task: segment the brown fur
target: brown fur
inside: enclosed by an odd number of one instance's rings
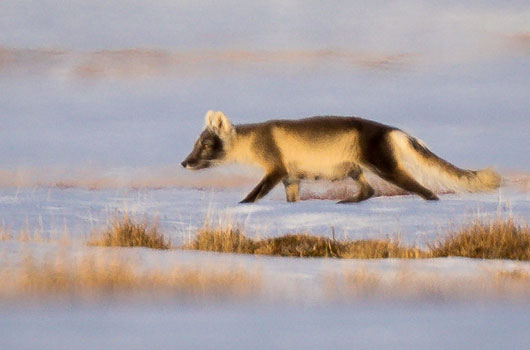
[[[265,175],[255,188],[243,199],[244,203],[257,201],[264,196],[282,180],[285,187],[287,201],[299,201],[299,184],[302,179],[321,179],[339,180],[350,177],[357,182],[359,189],[358,194],[338,203],[351,203],[366,200],[374,194],[374,190],[366,180],[362,170],[369,170],[384,179],[410,192],[415,193],[428,200],[439,199],[432,191],[425,187],[424,183],[406,163],[411,159],[427,172],[451,184],[456,184],[468,190],[476,191],[497,188],[500,183],[500,177],[490,170],[474,171],[460,169],[433,154],[418,140],[393,127],[356,117],[316,117],[297,120],[275,120],[254,124],[232,125],[226,116],[221,112],[209,111],[206,116],[206,128],[197,141],[193,151],[181,165],[191,169],[199,169],[227,162],[245,163],[263,168]]]

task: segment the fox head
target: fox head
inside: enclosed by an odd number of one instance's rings
[[[195,143],[192,151],[181,164],[184,168],[195,170],[207,168],[222,163],[225,158],[233,136],[235,131],[230,122],[223,112],[209,110],[205,117],[205,128]]]

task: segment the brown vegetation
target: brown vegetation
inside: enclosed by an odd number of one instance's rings
[[[425,255],[420,249],[403,247],[397,242],[393,242],[390,240],[368,240],[346,241],[338,241],[323,237],[314,236],[306,234],[294,234],[280,237],[265,239],[258,242],[259,247],[256,251],[257,254],[300,257],[327,257],[344,258],[367,259],[390,258],[417,258]]]
[[[220,252],[279,256],[302,257],[324,257],[370,259],[385,258],[414,258],[427,257],[426,253],[419,249],[402,247],[399,243],[388,240],[373,240],[339,241],[324,237],[315,236],[307,234],[293,234],[271,238],[255,240],[244,235],[239,228],[229,227],[225,229],[219,228],[213,228],[206,226],[200,230],[194,240],[182,248],[189,249]]]
[[[131,247],[144,247],[156,249],[168,249],[172,246],[169,241],[160,231],[157,224],[150,225],[147,219],[140,222],[136,222],[127,215],[125,215],[121,218],[115,217],[105,231],[100,233],[95,233],[88,243],[90,245],[112,247],[110,246]]]
[[[28,297],[56,297],[87,298],[110,297],[116,295],[147,296],[162,296],[188,298],[223,298],[249,296],[259,292],[261,280],[257,273],[251,274],[240,269],[224,269],[187,267],[176,264],[163,268],[151,268],[146,270],[138,260],[107,251],[100,254],[91,253],[80,255],[57,254],[38,260],[30,255],[17,267],[10,267],[4,263],[0,268],[0,298],[5,299],[18,299]]]
[[[145,266],[137,256],[126,255],[126,251],[102,249],[73,254],[64,245],[50,254],[39,258],[29,255],[16,265],[4,260],[0,265],[0,299],[13,300],[30,297],[75,298],[94,298],[120,296],[162,297],[192,299],[237,298],[259,295],[263,286],[260,274],[229,265],[223,266],[186,266],[172,263],[162,267]],[[380,258],[400,258],[409,259],[451,256],[529,260],[530,233],[528,227],[517,225],[513,219],[478,221],[453,233],[443,240],[424,249],[406,247],[390,240],[337,241],[333,239],[305,234],[295,234],[263,239],[252,239],[244,235],[241,228],[233,226],[226,228],[206,226],[200,230],[194,240],[182,248],[234,253],[296,257],[322,257],[367,259]],[[357,270],[323,276],[322,292],[331,299],[348,300],[382,298],[445,300],[476,300],[490,297],[513,300],[530,298],[530,272],[522,269],[490,271],[472,276],[453,275],[445,276],[404,269],[390,272]],[[145,246],[166,249],[170,246],[157,227],[146,222],[137,223],[127,216],[115,219],[97,243],[114,246]],[[274,292],[280,296],[286,291],[276,286]],[[2,236],[10,236],[9,230],[1,229]]]
[[[479,221],[450,234],[438,242],[429,245],[433,257],[459,256],[472,258],[495,259],[530,260],[530,230],[528,226],[520,226],[515,223],[513,219],[499,220],[489,222]]]
[[[185,249],[209,251],[228,253],[253,254],[255,253],[257,247],[255,241],[243,235],[238,227],[229,226],[226,228],[214,227],[207,225],[198,231],[193,241],[192,241],[183,247]]]
[[[324,277],[324,293],[331,300],[385,299],[418,300],[434,301],[463,300],[473,301],[486,300],[508,300],[513,301],[518,300],[526,302],[530,299],[530,276],[527,271],[515,270],[486,271],[469,276],[457,275],[451,275],[445,276],[430,272],[424,273],[404,269],[389,273],[383,273],[379,271],[370,271],[362,269],[340,273],[331,274]]]
[[[457,256],[473,258],[492,259],[530,260],[530,232],[528,226],[523,227],[516,224],[513,219],[503,220],[499,219],[488,222],[478,221],[471,224],[435,243],[427,244],[428,249],[421,249],[417,247],[406,247],[399,243],[388,239],[382,240],[371,239],[367,240],[342,241],[306,234],[291,234],[278,237],[257,240],[249,238],[242,233],[241,229],[231,226],[225,229],[206,226],[199,231],[194,240],[182,248],[218,252],[269,255],[299,257],[325,257],[367,259],[388,258],[404,258],[409,259]]]
[[[140,299],[145,300],[232,300],[239,301],[251,298],[258,299],[272,295],[275,299],[296,295],[295,301],[303,301],[304,293],[310,292],[300,287],[274,283],[269,279],[265,282],[260,272],[253,271],[227,263],[220,265],[196,266],[192,267],[175,263],[168,264],[162,268],[156,266],[146,267],[137,255],[131,256],[114,251],[104,250],[72,254],[59,248],[42,257],[28,255],[17,264],[4,260],[0,266],[0,299],[7,301],[32,299],[39,301],[50,299],[63,301],[74,300],[98,300],[102,298],[114,298],[121,301]],[[526,270],[485,270],[473,275],[442,275],[438,273],[410,270],[404,265],[395,271],[367,270],[363,268],[318,276],[313,288],[320,288],[325,299],[347,302],[362,299],[458,300],[487,300],[491,298],[506,300],[530,300],[530,273]]]
[[[400,258],[405,259],[432,258],[453,256],[484,259],[530,260],[530,228],[526,225],[519,225],[511,218],[499,219],[478,220],[455,231],[440,234],[440,240],[426,243],[426,249],[415,246],[406,246],[397,240],[385,239],[338,240],[330,238],[303,233],[260,239],[254,239],[246,236],[240,227],[232,225],[225,227],[207,224],[199,230],[192,240],[179,248],[184,249],[229,253],[295,257],[314,257],[360,259]],[[104,230],[94,232],[87,243],[94,246],[144,247],[156,249],[171,249],[171,242],[161,231],[157,223],[150,224],[148,220],[135,220],[127,215],[114,218]],[[5,224],[0,226],[0,241],[16,239],[23,242],[28,241],[34,242],[55,241],[66,243],[71,241],[66,233],[62,239],[52,240],[41,235],[38,230],[23,229],[15,236]]]

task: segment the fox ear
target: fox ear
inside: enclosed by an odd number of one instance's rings
[[[229,120],[223,112],[219,111],[213,111],[211,110],[207,112],[205,119],[206,127],[210,129],[220,137],[229,135],[232,129],[232,126]]]

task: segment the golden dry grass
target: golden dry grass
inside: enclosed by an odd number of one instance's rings
[[[40,229],[30,229],[28,225],[23,229],[16,231],[17,232],[12,231],[10,227],[5,225],[6,224],[2,222],[0,226],[0,241],[10,241],[14,240],[22,242],[49,242],[53,240],[50,237],[43,235]],[[69,241],[69,237],[65,234],[62,238],[56,240],[62,243],[66,243]]]
[[[163,267],[146,267],[143,261],[136,256],[125,255],[115,251],[86,252],[73,254],[67,251],[56,250],[43,257],[28,255],[17,263],[3,262],[0,266],[0,299],[6,301],[37,300],[96,300],[107,298],[123,301],[139,299],[144,300],[231,300],[240,301],[271,296],[276,300],[283,297],[289,298],[290,292],[297,296],[296,301],[302,301],[305,294],[312,293],[300,286],[288,292],[293,287],[275,283],[273,278],[264,280],[260,272],[236,267],[232,264],[189,267],[175,263],[167,264]],[[318,278],[312,288],[319,289],[323,298],[328,300],[353,301],[364,299],[454,300],[468,300],[495,299],[515,301],[520,300],[530,300],[530,272],[526,270],[507,270],[479,271],[472,275],[453,274],[449,275],[411,270],[404,267],[395,271],[368,270],[361,268],[357,270],[326,274]]]
[[[306,234],[292,234],[278,237],[263,239],[252,239],[244,235],[240,228],[230,226],[224,229],[205,226],[199,231],[194,239],[182,248],[189,249],[230,253],[235,253],[293,257],[323,257],[369,259],[386,258],[413,258],[428,257],[427,253],[417,248],[408,248],[390,240],[372,240],[338,241],[323,237]]]
[[[431,272],[425,273],[404,269],[391,272],[371,271],[361,268],[356,270],[330,274],[323,277],[324,282],[323,287],[324,294],[328,299],[337,300],[382,299],[394,299],[438,301],[459,300],[477,301],[482,300],[507,300],[514,301],[519,300],[527,302],[530,298],[530,275],[528,271],[516,270],[482,271],[471,275],[461,275],[457,274],[445,275]]]
[[[135,296],[150,296],[156,298],[162,296],[188,298],[216,298],[233,297],[238,298],[258,293],[261,286],[261,279],[258,273],[250,273],[241,269],[225,269],[181,266],[176,264],[162,268],[145,269],[139,259],[111,253],[107,251],[103,253],[86,253],[82,255],[71,255],[60,252],[42,259],[36,259],[29,254],[17,267],[10,267],[4,263],[0,269],[0,296],[4,299],[18,299],[30,297],[51,297],[94,298],[130,295]]]
[[[112,247],[118,246],[123,247],[145,247],[155,249],[167,249],[171,248],[170,241],[160,231],[156,223],[150,224],[146,218],[140,222],[136,222],[126,214],[122,217],[114,217],[105,231],[93,234],[92,238],[88,241],[88,245]]]
[[[225,228],[217,227],[213,227],[208,224],[198,231],[193,241],[190,242],[182,248],[187,249],[209,251],[228,253],[253,254],[256,249],[256,242],[242,234],[240,228],[233,226],[229,226]]]
[[[455,232],[452,232],[442,240],[428,245],[433,257],[459,256],[472,258],[493,259],[530,260],[530,230],[528,226],[521,226],[516,224],[513,219],[505,219],[507,220],[483,221],[477,221]]]
[[[339,240],[308,234],[289,234],[272,238],[256,239],[247,237],[240,227],[232,225],[226,227],[207,225],[200,229],[190,242],[178,248],[185,249],[231,253],[294,257],[314,257],[360,259],[398,258],[405,259],[432,258],[453,256],[484,259],[530,260],[530,228],[526,225],[519,225],[512,218],[478,220],[455,231],[439,234],[443,238],[426,244],[427,249],[416,246],[407,246],[398,241],[387,239]],[[87,243],[87,245],[113,247],[144,247],[156,249],[171,249],[171,242],[161,231],[156,223],[150,224],[147,219],[136,221],[127,215],[113,219],[105,230],[95,232]],[[17,237],[4,225],[0,225],[0,241],[16,239],[23,242],[41,242],[50,240],[40,234],[38,230],[33,231],[26,229],[19,232]],[[59,242],[68,243],[67,236]]]
[[[217,252],[299,257],[323,257],[365,259],[394,258],[412,259],[457,256],[473,258],[490,259],[530,260],[530,232],[528,226],[519,226],[512,218],[486,221],[477,221],[445,236],[441,241],[427,243],[427,249],[422,249],[418,247],[408,247],[389,239],[373,239],[349,241],[345,240],[339,241],[324,237],[307,234],[292,234],[266,239],[252,239],[244,235],[241,229],[233,226],[225,228],[206,226],[199,230],[195,238],[182,248]]]
[[[368,240],[346,241],[337,241],[324,237],[314,236],[306,234],[293,234],[280,237],[265,239],[257,242],[258,247],[255,252],[256,254],[297,257],[324,257],[366,259],[393,258],[416,258],[424,256],[422,251],[416,248],[407,248],[396,242],[389,240]]]
[[[298,296],[294,301],[303,301],[303,295],[310,292],[302,287],[295,287],[295,292],[289,289],[293,287],[273,283],[274,279],[263,279],[261,273],[232,265],[188,266],[175,263],[166,264],[163,268],[157,266],[146,268],[145,263],[136,256],[125,255],[115,251],[93,251],[73,254],[64,250],[55,250],[44,257],[28,255],[17,263],[3,262],[0,266],[0,297],[2,301],[42,300],[95,300],[111,298],[115,300],[188,300],[192,301],[215,300],[229,300],[240,301],[272,296],[276,301],[293,294]],[[319,277],[312,288],[319,289],[324,300],[353,301],[362,299],[417,300],[445,301],[450,300],[530,300],[530,271],[517,269],[509,270],[477,271],[474,275],[444,274],[411,270],[403,267],[394,271],[368,270],[361,268],[355,270],[326,274]]]

